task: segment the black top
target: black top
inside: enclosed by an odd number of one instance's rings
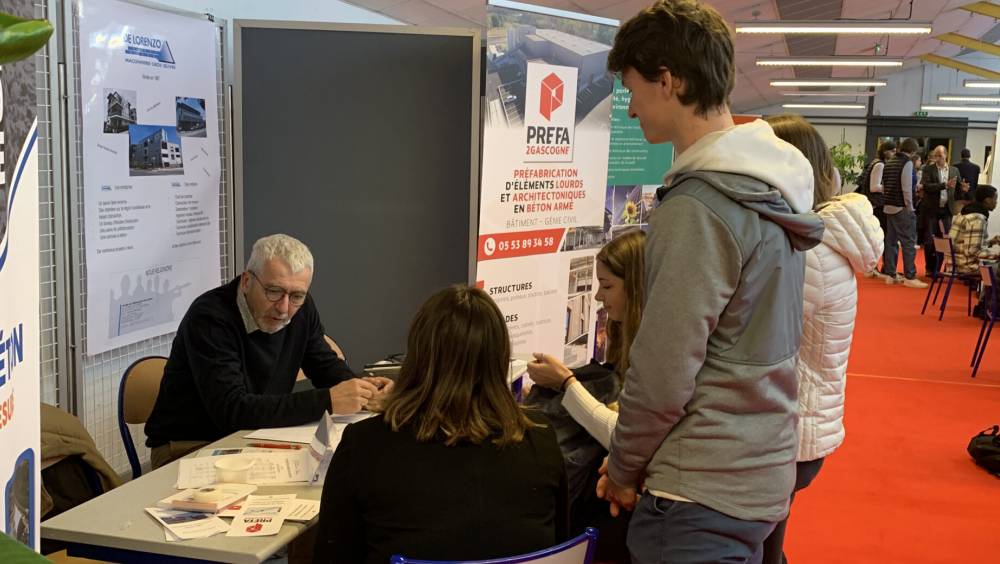
[[[327,388],[354,376],[349,366],[332,351],[326,342],[316,307],[310,295],[285,328],[273,334],[257,331],[247,334],[236,300],[240,281],[238,277],[232,282],[201,295],[192,304],[179,325],[165,369],[156,403],[146,424],[147,446],[156,447],[173,440],[214,441],[241,429],[299,425],[318,420],[331,406]],[[317,389],[291,393],[300,366]]]
[[[501,448],[488,441],[478,445],[467,443],[447,447],[442,441],[420,442],[409,431],[393,432],[380,416],[347,426],[328,471],[323,490],[314,562],[327,564],[332,562],[386,564],[394,553],[417,559],[446,560],[486,559],[518,555],[550,547],[566,539],[566,475],[554,431],[549,426],[530,428],[522,442]]]
[[[883,201],[884,205],[901,207],[905,207],[905,202],[902,187],[901,175],[906,163],[909,162],[909,156],[903,153],[897,153],[895,157],[885,162],[883,173],[883,189],[884,197]]]
[[[976,190],[980,173],[980,167],[968,159],[963,159],[954,165],[959,171],[961,178],[965,180],[969,185],[968,191],[964,191],[960,194],[956,193],[956,199],[972,199]],[[960,188],[959,184],[956,188]]]

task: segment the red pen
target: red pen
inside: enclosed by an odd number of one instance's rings
[[[259,448],[276,449],[289,449],[298,450],[302,448],[302,446],[298,444],[294,444],[268,443],[249,443],[247,446]]]

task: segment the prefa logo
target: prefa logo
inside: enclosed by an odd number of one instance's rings
[[[564,84],[555,73],[551,73],[542,80],[541,84],[539,112],[547,121],[551,121],[551,114],[562,105],[563,98]]]
[[[576,116],[577,68],[539,63],[528,63],[526,113],[524,121],[525,130],[525,162],[571,162],[573,158],[573,139]]]

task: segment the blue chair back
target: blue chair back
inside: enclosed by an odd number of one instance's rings
[[[538,564],[590,564],[594,556],[598,534],[597,529],[589,527],[580,536],[555,546],[535,552],[517,556],[496,559],[468,561],[433,561],[412,559],[397,555],[392,556],[390,564],[525,564],[529,563]]]
[[[118,424],[124,447],[132,472],[133,480],[142,474],[141,466],[128,424],[145,423],[149,416],[155,403],[163,373],[163,369],[167,359],[161,356],[146,356],[132,363],[124,372],[119,386],[118,405]]]

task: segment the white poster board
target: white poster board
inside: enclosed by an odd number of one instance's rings
[[[27,78],[34,80],[35,67],[33,57],[1,68],[0,133],[0,196],[4,205],[0,207],[0,531],[38,551],[40,471],[39,464],[40,420],[39,306],[38,149],[35,88],[11,88]],[[21,2],[28,16],[32,13],[30,2]]]
[[[216,73],[216,27],[210,22],[112,0],[84,0],[80,7],[79,25],[83,130],[85,236],[87,269],[87,354],[91,355],[174,331],[191,302],[204,291],[220,284],[218,209],[220,166]]]
[[[613,78],[606,70],[606,59],[618,22],[500,0],[493,0],[488,7],[490,45],[488,50],[477,272],[477,283],[491,295],[505,315],[515,354],[542,352],[554,355],[570,366],[580,366],[599,354],[595,328],[598,307],[594,307],[595,255],[605,241],[605,203]]]

